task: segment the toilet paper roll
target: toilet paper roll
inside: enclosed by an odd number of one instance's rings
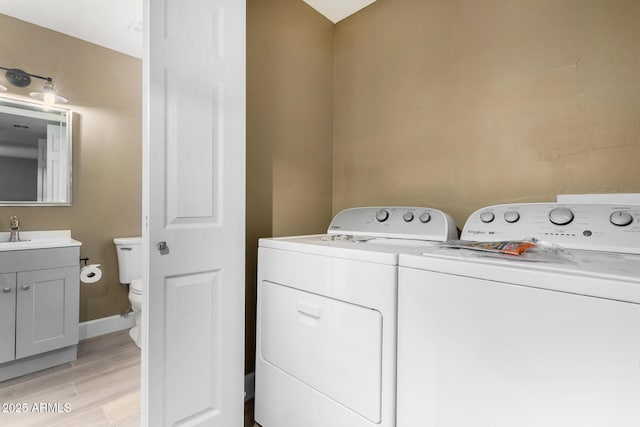
[[[81,268],[80,273],[80,281],[83,283],[94,283],[100,280],[102,276],[102,272],[100,268],[100,264],[91,264]]]

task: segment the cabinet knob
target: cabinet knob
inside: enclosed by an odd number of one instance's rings
[[[5,287],[4,289],[3,287],[3,292],[6,293],[10,293],[12,289],[11,287]]]
[[[30,284],[23,284],[21,287],[22,290],[26,291],[30,289]]]

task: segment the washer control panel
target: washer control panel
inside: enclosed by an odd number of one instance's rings
[[[336,215],[327,229],[329,234],[394,238],[436,241],[444,241],[458,238],[457,229],[453,220],[448,214],[436,209],[424,207],[361,207],[344,210]]]
[[[490,241],[515,240],[532,238],[557,244],[568,248],[640,254],[640,205],[600,204],[577,203],[573,204],[543,203],[531,203],[527,204],[499,205],[486,207],[477,211],[470,216],[464,227],[461,238],[462,240]]]

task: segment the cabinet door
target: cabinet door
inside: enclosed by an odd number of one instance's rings
[[[0,274],[0,363],[4,363],[15,359],[15,321],[16,293],[16,273],[9,273],[7,274]]]
[[[16,359],[25,357],[72,345],[78,343],[79,283],[79,266],[62,268],[23,272],[17,274],[16,340]]]

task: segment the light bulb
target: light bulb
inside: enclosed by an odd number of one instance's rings
[[[54,93],[50,92],[45,92],[43,98],[43,103],[46,105],[52,105],[55,103],[56,99],[56,97]]]
[[[68,101],[67,99],[57,94],[53,86],[53,82],[47,82],[43,87],[42,91],[36,92],[31,92],[30,96],[36,99],[42,100],[45,105],[52,105],[58,103],[67,103]]]

